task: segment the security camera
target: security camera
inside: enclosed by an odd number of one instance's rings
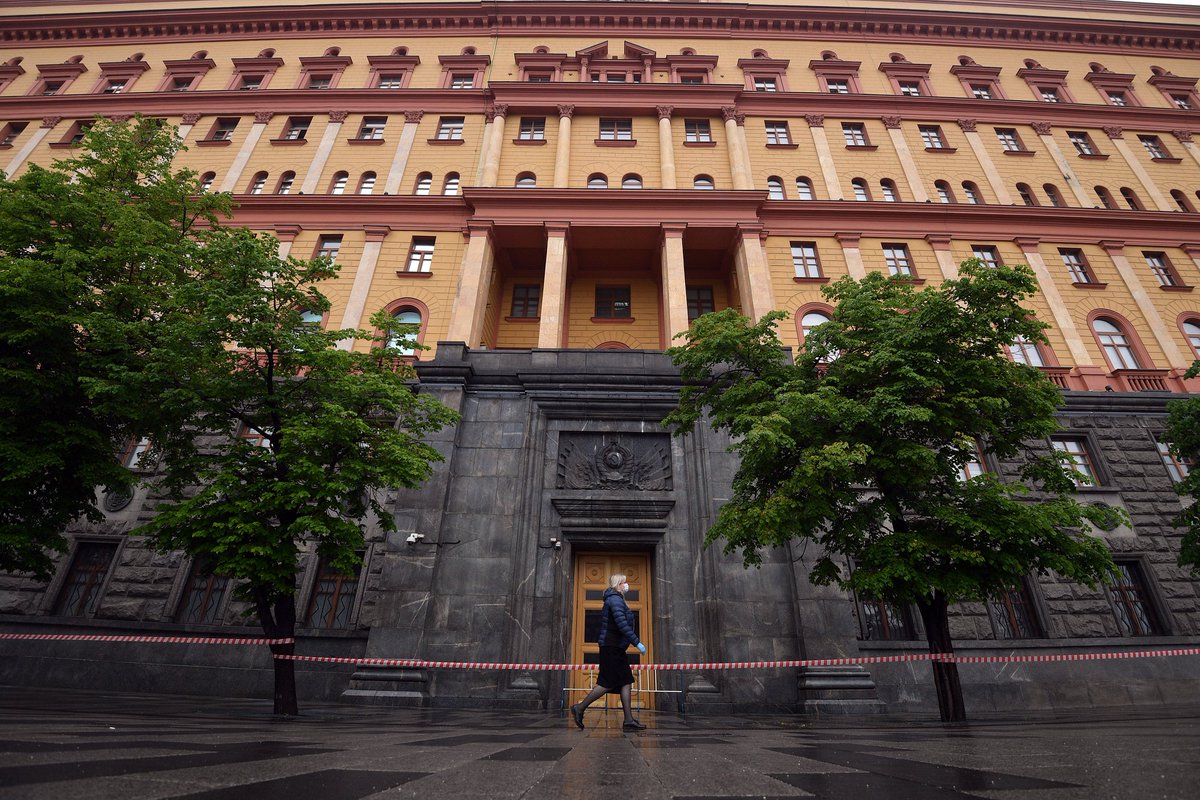
[[[419,533],[414,532],[409,534],[409,536],[405,540],[407,544],[412,545],[416,544],[420,540],[425,539],[424,535]]]

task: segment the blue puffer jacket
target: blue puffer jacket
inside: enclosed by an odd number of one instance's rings
[[[639,640],[634,630],[634,616],[620,592],[613,588],[608,588],[604,594],[605,609],[602,615],[597,643],[601,646],[615,646],[623,648],[639,644]],[[610,627],[610,617],[615,623],[615,629]]]

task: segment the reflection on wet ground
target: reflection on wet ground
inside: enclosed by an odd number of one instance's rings
[[[646,732],[623,733],[620,714],[589,713],[585,732],[558,713],[398,709],[333,705],[309,706],[297,721],[276,721],[262,701],[107,694],[0,687],[0,798],[242,798],[261,800],[350,800],[361,798],[519,798],[526,800],[570,798],[675,799],[819,797],[831,799],[946,800],[957,798],[1092,800],[1106,798],[1193,798],[1200,775],[1200,708],[1109,710],[1054,716],[988,718],[948,729],[927,718],[889,716],[819,721],[798,716],[711,716],[645,715]]]

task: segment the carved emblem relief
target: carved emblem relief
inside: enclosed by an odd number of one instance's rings
[[[637,434],[564,432],[560,435],[557,468],[557,488],[566,489],[672,491],[672,473],[669,434]]]

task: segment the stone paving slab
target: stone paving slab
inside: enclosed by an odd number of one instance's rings
[[[815,797],[830,800],[968,800],[1194,799],[1200,775],[1200,707],[1094,711],[1062,716],[991,717],[950,728],[924,717],[816,720],[795,716],[684,716],[646,713],[644,733],[623,733],[619,713],[589,712],[584,732],[557,713],[397,709],[326,704],[307,706],[298,720],[276,721],[263,701],[97,693],[0,687],[0,798],[84,800],[186,798],[201,800],[358,800],[373,798],[558,800],[566,798],[640,800],[717,800]]]

